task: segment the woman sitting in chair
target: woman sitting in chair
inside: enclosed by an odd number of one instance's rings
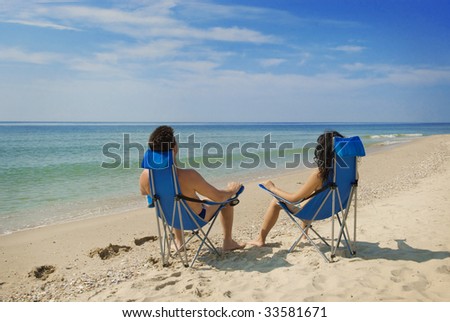
[[[283,190],[275,186],[275,184],[270,180],[263,183],[266,188],[275,194],[288,201],[294,203],[301,201],[303,199],[308,197],[323,187],[327,180],[332,166],[333,140],[334,137],[344,137],[339,133],[335,131],[331,132],[326,132],[318,137],[317,141],[317,145],[314,153],[317,166],[310,175],[306,182],[295,192],[291,193]],[[278,219],[281,208],[276,199],[273,199],[270,204],[264,216],[264,220],[257,239],[248,243],[250,245],[261,247],[265,245],[266,239],[270,231],[273,227]],[[296,213],[301,210],[299,207],[288,205],[289,208],[292,213]],[[304,230],[310,222],[303,221],[302,224]]]

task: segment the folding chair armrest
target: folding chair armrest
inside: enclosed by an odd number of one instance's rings
[[[241,187],[235,195],[227,200],[222,202],[217,202],[209,200],[203,200],[191,198],[180,194],[177,197],[184,200],[192,202],[200,203],[208,205],[223,205],[230,204],[230,202],[233,206],[238,204],[239,202],[238,198],[240,194],[244,191],[244,186],[241,186]]]
[[[305,199],[298,200],[300,201],[292,202],[287,200],[277,195],[262,184],[259,184],[259,187],[264,190],[270,194],[279,201],[286,204],[293,205],[297,205],[301,203]]]
[[[237,205],[239,202],[238,198],[240,194],[244,191],[245,187],[243,186],[241,186],[239,190],[238,190],[236,194],[227,200],[222,202],[216,202],[208,200],[204,200],[204,203],[208,205],[225,205],[230,204],[233,206]]]

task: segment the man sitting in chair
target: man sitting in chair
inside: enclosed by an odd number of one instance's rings
[[[237,193],[241,186],[241,184],[234,182],[229,183],[227,189],[223,190],[218,189],[210,184],[194,169],[181,169],[177,168],[177,174],[181,192],[185,196],[190,198],[199,199],[197,193],[211,200],[218,202],[225,201]],[[167,151],[172,148],[175,157],[178,152],[178,148],[173,128],[166,126],[160,126],[154,130],[149,139],[149,148],[154,151]],[[232,229],[234,212],[232,207],[229,205],[221,210],[220,218],[223,230],[224,237],[223,246],[223,251],[230,251],[244,248],[245,244],[238,243],[232,239]],[[210,206],[198,203],[186,201],[192,210],[200,216],[204,221],[209,221],[217,210],[219,206]],[[146,195],[150,194],[149,177],[149,169],[144,169],[140,177],[140,190],[142,195]],[[179,229],[174,229],[175,239],[179,249],[182,245],[182,233]]]

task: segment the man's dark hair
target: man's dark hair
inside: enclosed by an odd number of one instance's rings
[[[148,147],[153,151],[160,151],[164,152],[174,148],[176,145],[176,141],[174,136],[174,132],[173,128],[169,126],[164,125],[160,126],[153,131],[149,138]]]

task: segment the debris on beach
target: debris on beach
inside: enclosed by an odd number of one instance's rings
[[[97,255],[103,260],[106,260],[119,255],[120,253],[125,252],[129,252],[132,248],[128,246],[115,245],[111,244],[108,247],[104,248],[97,248],[91,251],[89,255],[92,258]]]
[[[146,236],[148,237],[139,238],[135,238],[134,242],[136,246],[140,246],[147,242],[152,242],[157,240],[159,238],[156,236]]]
[[[41,280],[46,280],[49,276],[50,274],[54,273],[56,269],[54,266],[50,265],[45,265],[34,268],[28,275],[30,277],[34,277]]]

